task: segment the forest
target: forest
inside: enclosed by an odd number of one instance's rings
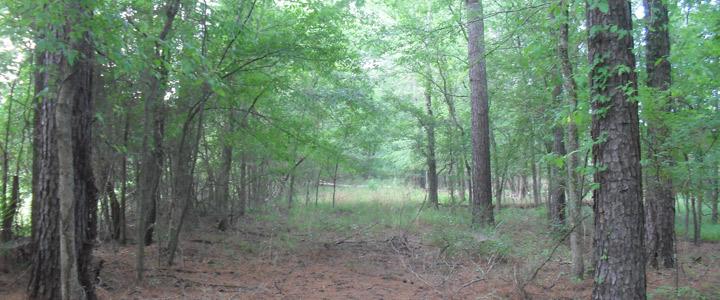
[[[0,0],[0,299],[649,299],[720,299],[720,225],[718,221],[720,173],[720,1],[713,0]]]

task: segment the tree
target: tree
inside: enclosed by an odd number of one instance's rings
[[[427,114],[424,126],[426,130],[427,140],[426,158],[427,162],[427,173],[428,201],[433,207],[437,209],[439,204],[438,201],[438,181],[435,139],[435,120],[432,106],[431,79],[428,79],[425,88],[425,95],[426,112]]]
[[[569,6],[567,0],[561,0],[559,4],[561,9],[558,53],[560,57],[563,86],[570,109],[570,114],[567,119],[568,121],[566,132],[567,157],[566,162],[567,180],[566,178],[568,201],[568,220],[572,231],[570,235],[570,240],[572,260],[572,272],[574,277],[582,279],[584,274],[582,222],[582,192],[580,188],[580,182],[577,170],[579,163],[578,155],[579,145],[578,131],[575,119],[578,105],[577,89],[569,56],[569,28],[568,24],[569,20]]]
[[[164,7],[165,17],[161,32],[156,36],[156,41],[150,45],[146,45],[144,50],[152,61],[147,63],[151,66],[142,72],[144,86],[142,90],[144,106],[143,123],[141,169],[139,173],[141,178],[138,184],[139,196],[137,201],[138,215],[137,235],[136,280],[141,283],[144,278],[144,246],[152,241],[153,228],[148,226],[155,222],[155,215],[159,194],[158,190],[162,173],[164,157],[163,145],[165,117],[165,110],[162,100],[165,95],[168,76],[167,63],[170,53],[170,49],[165,43],[173,27],[174,20],[180,7],[180,0],[168,0]]]
[[[494,218],[492,206],[492,192],[490,164],[489,109],[485,60],[484,33],[484,26],[482,4],[480,0],[466,0],[466,7],[468,18],[468,59],[470,67],[469,75],[470,79],[472,122],[472,156],[473,160],[472,183],[472,219],[474,224],[489,226],[494,225]]]
[[[631,6],[628,0],[608,0],[607,5],[597,2],[588,2],[588,48],[591,65],[590,77],[591,97],[593,113],[591,134],[594,141],[593,150],[593,164],[597,169],[593,178],[598,187],[593,191],[595,220],[594,233],[594,274],[593,299],[610,299],[621,298],[644,299],[646,295],[644,239],[644,221],[641,178],[638,105],[636,101],[637,85],[633,47]]]
[[[565,180],[566,176],[564,176],[562,170],[558,165],[558,159],[550,162],[550,179],[549,192],[550,196],[549,201],[549,211],[551,224],[556,225],[565,225],[565,208],[566,204],[565,193]],[[564,157],[566,153],[564,141],[564,132],[562,126],[558,125],[553,127],[553,139],[551,148],[552,154],[558,158]],[[561,85],[556,85],[552,93],[554,99],[559,102],[562,89]]]
[[[648,121],[648,136],[647,155],[650,162],[646,175],[647,183],[645,208],[646,222],[646,234],[647,258],[650,265],[657,267],[660,260],[665,268],[673,268],[675,261],[675,202],[672,177],[668,173],[667,166],[674,164],[667,145],[669,127],[664,124],[663,118],[653,118]],[[646,29],[646,57],[647,85],[657,97],[651,97],[661,103],[655,107],[661,112],[669,112],[672,108],[669,96],[669,91],[671,82],[670,45],[668,9],[662,0],[644,0]]]
[[[57,14],[57,19],[63,22],[59,24],[39,22],[39,35],[37,39],[35,85],[36,97],[40,99],[36,107],[34,171],[38,173],[33,185],[33,264],[28,292],[31,299],[94,299],[94,279],[91,273],[91,254],[96,232],[96,222],[95,218],[97,195],[90,163],[92,108],[93,49],[87,25],[93,9],[82,1],[64,1],[43,6],[43,14]]]

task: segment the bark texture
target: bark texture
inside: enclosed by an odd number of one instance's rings
[[[495,223],[492,204],[492,190],[490,156],[489,109],[487,85],[487,78],[485,56],[483,10],[481,0],[466,0],[466,7],[468,18],[468,59],[470,66],[469,72],[471,96],[472,150],[473,163],[472,182],[472,223],[487,226],[491,226]]]
[[[648,120],[648,146],[647,153],[650,163],[648,167],[645,209],[646,221],[646,231],[645,238],[648,263],[652,266],[657,268],[661,262],[663,267],[672,268],[675,263],[675,233],[674,229],[675,203],[672,179],[665,169],[674,162],[665,143],[669,135],[669,129],[660,118]],[[671,66],[668,59],[670,54],[670,44],[668,16],[668,9],[662,0],[644,0],[647,33],[646,38],[646,68],[648,76],[647,84],[659,97],[652,97],[660,101],[659,111],[663,112],[670,111],[671,107],[668,92],[671,82]]]
[[[646,299],[644,235],[644,218],[641,177],[638,108],[635,98],[637,91],[637,79],[634,71],[635,59],[633,51],[631,2],[622,0],[608,0],[608,8],[604,11],[597,7],[588,6],[588,27],[590,34],[588,43],[589,59],[592,65],[590,74],[593,117],[591,134],[594,141],[598,141],[593,147],[593,165],[599,168],[593,179],[600,185],[593,193],[594,201],[594,246],[595,262],[593,299]]]
[[[96,233],[96,219],[97,193],[94,182],[91,164],[92,84],[92,64],[93,54],[89,32],[76,32],[89,17],[90,10],[80,3],[72,2],[64,4],[64,24],[51,26],[42,29],[38,40],[60,41],[79,54],[71,60],[60,49],[36,48],[37,71],[35,75],[35,89],[37,100],[34,139],[34,162],[33,199],[32,265],[28,293],[30,299],[95,299],[94,280],[91,274],[91,253]]]

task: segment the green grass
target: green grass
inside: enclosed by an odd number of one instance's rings
[[[437,210],[424,203],[425,195],[423,190],[413,187],[386,185],[381,182],[371,182],[363,185],[347,186],[339,186],[336,192],[336,206],[332,206],[332,187],[321,187],[318,204],[314,203],[314,190],[306,204],[305,191],[298,191],[295,204],[289,212],[277,208],[287,207],[286,199],[278,199],[273,206],[277,209],[267,209],[256,214],[258,220],[275,224],[283,222],[292,232],[301,236],[330,241],[350,236],[354,239],[376,240],[384,238],[388,235],[406,233],[419,236],[424,243],[445,249],[442,254],[450,256],[472,253],[476,254],[489,253],[507,254],[510,247],[491,230],[474,229],[471,223],[471,216],[467,207],[452,207],[444,206]],[[440,202],[449,201],[449,196],[443,195]]]

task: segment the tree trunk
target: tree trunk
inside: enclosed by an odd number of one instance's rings
[[[470,66],[469,74],[471,95],[473,162],[473,190],[472,223],[487,226],[494,226],[494,218],[492,206],[492,191],[491,178],[489,126],[489,110],[485,56],[483,9],[481,0],[466,0],[466,6],[468,17],[469,36],[468,49],[468,59]]]
[[[336,192],[337,180],[337,176],[339,164],[339,160],[336,160],[335,169],[334,167],[333,184],[332,203],[332,207],[334,208],[336,204]]]
[[[559,33],[558,53],[561,63],[561,71],[563,79],[563,85],[571,111],[568,120],[566,139],[567,151],[566,167],[567,175],[566,181],[568,198],[568,220],[573,231],[571,232],[570,237],[572,260],[572,274],[577,278],[582,279],[584,274],[583,246],[583,237],[581,233],[584,232],[581,218],[582,212],[582,192],[579,187],[580,180],[577,171],[579,164],[578,152],[579,148],[578,141],[578,132],[575,120],[575,115],[577,112],[577,90],[575,81],[573,75],[572,65],[569,58],[569,10],[567,0],[560,0],[561,14],[562,14]]]
[[[563,175],[564,172],[555,164],[551,162],[551,167],[552,185],[550,185],[550,215],[552,224],[557,225],[565,225],[565,208],[566,204],[565,193],[565,182],[566,176]],[[553,130],[553,154],[560,157],[566,156],[564,141],[563,140],[563,128],[560,126],[555,126]]]
[[[0,209],[0,215],[3,219],[3,225],[0,237],[0,241],[8,241],[12,239],[12,221],[8,227],[5,226],[6,220],[13,219],[17,203],[10,202],[7,198],[7,190],[9,175],[9,149],[11,122],[13,114],[14,91],[19,79],[19,77],[13,81],[10,87],[10,91],[6,101],[7,101],[7,117],[5,126],[4,141],[2,147],[3,154],[2,167],[2,186],[0,200]],[[20,69],[17,74],[19,75]]]
[[[658,267],[659,261],[662,262],[663,267],[670,268],[674,267],[675,258],[675,241],[674,220],[675,216],[673,186],[672,179],[663,166],[674,164],[671,156],[667,154],[668,149],[664,145],[670,133],[668,127],[661,118],[646,120],[648,127],[648,147],[647,154],[650,162],[647,167],[650,172],[646,176],[647,183],[645,240],[647,248],[647,259],[651,266]],[[644,0],[646,27],[646,68],[648,76],[647,85],[658,94],[655,98],[662,102],[660,106],[661,111],[668,112],[672,109],[668,92],[671,82],[671,66],[668,60],[670,53],[670,47],[668,11],[666,6],[662,0]]]
[[[96,214],[97,196],[90,162],[92,110],[92,60],[93,53],[89,32],[72,32],[76,28],[88,28],[82,26],[90,16],[84,11],[92,9],[78,3],[69,3],[64,8],[64,14],[57,17],[65,20],[65,26],[43,28],[38,40],[42,43],[48,36],[54,41],[59,40],[78,53],[77,58],[72,62],[59,51],[55,52],[36,49],[37,71],[35,77],[35,89],[38,100],[36,118],[34,170],[39,172],[33,186],[33,260],[28,291],[30,299],[95,299],[94,280],[90,273],[91,252],[96,232]]]
[[[118,201],[115,191],[114,183],[112,178],[108,178],[106,186],[106,193],[109,201],[110,217],[109,221],[111,225],[110,228],[111,229],[110,236],[113,241],[118,241],[120,237],[120,204]]]
[[[593,146],[593,165],[606,168],[595,173],[594,181],[600,185],[593,193],[595,224],[594,234],[595,272],[592,299],[646,299],[644,231],[644,216],[641,178],[638,105],[634,99],[637,94],[637,79],[634,71],[635,61],[633,49],[631,4],[626,0],[608,0],[608,6],[603,13],[602,7],[587,7],[589,36],[588,47],[590,60],[593,64],[590,75],[593,116],[591,133],[593,140],[599,142]],[[608,30],[612,27],[618,30]]]
[[[125,124],[123,134],[123,148],[120,175],[121,184],[120,197],[120,212],[119,210],[120,218],[119,225],[120,229],[119,238],[121,244],[125,245],[127,241],[126,211],[127,207],[127,177],[128,149],[129,145],[128,141],[129,135],[129,113],[130,112],[126,111],[125,120]]]
[[[521,203],[523,203],[528,193],[527,182],[527,178],[526,174],[522,174],[521,176],[520,174],[520,196],[519,198]]]
[[[718,179],[718,169],[716,165],[715,169],[715,173],[714,177],[712,181],[712,189],[710,202],[711,206],[711,220],[712,224],[718,224],[718,198],[720,195],[720,183]]]
[[[463,162],[460,162],[457,167],[457,174],[458,192],[459,202],[464,204],[466,200],[465,191],[466,193],[465,174],[465,173],[462,165],[459,164]]]
[[[450,117],[455,128],[459,131],[461,140],[464,140],[465,132],[457,117],[453,95],[452,94],[453,90],[452,85],[443,71],[444,64],[439,63],[438,66],[443,84],[443,97],[446,103]],[[460,203],[465,203],[465,194],[466,188],[464,172],[465,173],[464,167],[470,168],[466,158],[465,153],[467,153],[465,143],[459,142],[461,155],[458,161],[457,159],[457,165],[456,169],[457,171],[458,195],[460,199]],[[452,130],[449,131],[449,136],[452,137]],[[467,181],[471,180],[469,175]],[[454,139],[450,140],[454,142]],[[469,183],[467,188],[469,189]]]
[[[322,169],[321,167],[319,170],[318,168],[318,173],[316,178],[315,193],[315,206],[319,205],[318,204],[319,192],[320,183],[320,180]]]
[[[247,158],[245,153],[241,151],[241,159],[239,185],[238,212],[238,216],[244,216],[246,207],[248,202],[250,192],[249,187]]]
[[[165,244],[160,246],[160,257],[162,262],[168,266],[173,265],[176,251],[179,243],[179,237],[184,225],[185,219],[192,200],[195,196],[194,172],[200,140],[203,133],[204,100],[199,100],[200,102],[190,106],[183,124],[180,138],[177,147],[177,159],[174,164],[173,197],[174,202],[169,209],[167,234],[168,238]],[[202,95],[201,99],[208,99]]]
[[[536,166],[534,153],[533,152],[531,164],[532,182],[532,190],[534,203],[535,207],[539,207],[540,205],[540,195],[538,177],[537,166]]]
[[[683,198],[684,198],[684,208],[685,212],[684,225],[685,230],[684,234],[685,236],[685,240],[689,240],[689,234],[690,230],[689,226],[690,210],[689,198],[692,197],[690,194],[686,194]]]
[[[232,210],[229,210],[230,206],[230,192],[229,185],[231,173],[232,161],[232,148],[226,141],[222,148],[221,164],[217,179],[217,185],[215,191],[215,197],[216,205],[221,209],[217,212],[221,214],[232,214]],[[224,216],[221,218],[225,219],[230,216]]]
[[[435,121],[432,108],[431,83],[427,82],[425,88],[425,100],[427,117],[428,119],[425,123],[427,138],[427,174],[428,200],[430,205],[437,209],[439,208],[438,197],[438,183],[437,164],[435,152]]]
[[[292,209],[293,200],[294,194],[294,185],[295,179],[294,168],[293,171],[290,172],[289,177],[288,199],[288,210]]]
[[[149,218],[154,219],[154,214],[148,214],[147,210],[151,204],[156,204],[159,193],[160,178],[162,174],[164,159],[163,146],[165,115],[165,109],[162,100],[166,92],[166,86],[168,78],[168,71],[163,62],[155,69],[148,69],[144,71],[143,78],[145,83],[143,132],[142,163],[141,179],[138,183],[139,196],[138,201],[137,247],[136,262],[136,281],[139,283],[144,281],[144,248],[148,230],[153,230],[148,223]],[[162,31],[157,38],[159,42],[151,49],[146,49],[148,57],[160,61],[166,61],[169,55],[163,45],[167,39],[180,6],[180,0],[168,0],[164,6],[165,19]]]
[[[12,240],[13,236],[12,226],[14,222],[18,209],[19,203],[19,176],[15,174],[12,178],[11,191],[10,199],[6,204],[4,211],[2,223],[3,233],[2,240],[7,241]]]
[[[693,228],[693,242],[695,245],[699,245],[701,240],[701,229],[702,207],[702,203],[703,193],[701,189],[697,194],[697,196],[692,198],[692,206]]]
[[[310,201],[310,193],[312,180],[309,176],[305,181],[305,206],[308,206]]]

